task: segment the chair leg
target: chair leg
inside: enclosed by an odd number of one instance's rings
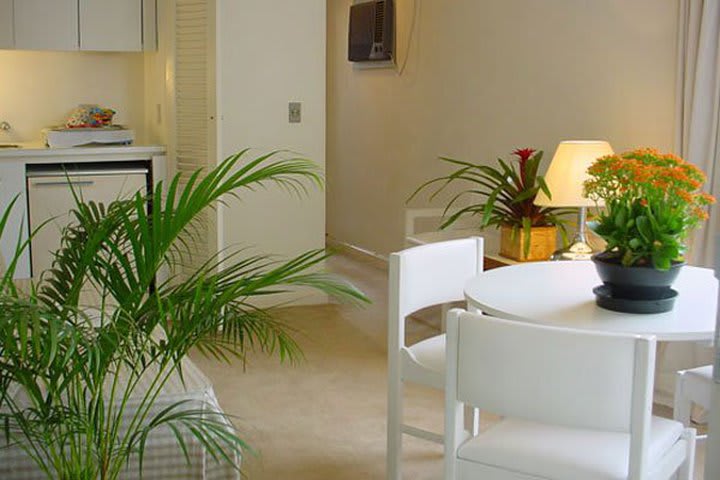
[[[678,480],[693,480],[694,474],[695,453],[696,443],[696,430],[692,428],[686,428],[681,436],[687,441],[687,446],[685,460],[678,469],[677,476]]]
[[[692,402],[684,395],[685,371],[679,371],[676,376],[676,381],[674,399],[673,418],[682,423],[686,428],[690,425],[692,406]]]
[[[441,307],[441,332],[444,332],[443,333],[447,331],[446,324],[446,318],[448,313],[452,306],[451,304],[442,304]]]
[[[391,377],[388,390],[387,436],[387,480],[401,480],[402,476],[401,462],[402,452],[402,426],[403,410],[402,406],[403,396],[403,389],[402,382],[399,377]]]
[[[480,409],[472,407],[466,405],[464,408],[464,430],[468,432],[473,437],[478,435],[480,430]]]

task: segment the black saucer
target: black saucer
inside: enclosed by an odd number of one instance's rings
[[[599,285],[592,290],[596,297],[596,304],[602,308],[609,310],[627,313],[650,314],[672,311],[678,292],[670,288],[662,298],[650,300],[644,300],[613,297],[610,287],[603,285]]]

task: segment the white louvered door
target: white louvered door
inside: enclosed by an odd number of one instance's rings
[[[184,184],[193,172],[200,168],[207,170],[216,166],[217,147],[216,134],[215,32],[215,0],[175,0],[175,56],[174,60],[175,76],[175,132],[174,145],[176,164],[176,172],[180,174]],[[198,266],[217,250],[217,222],[215,212],[208,210],[199,220],[185,240],[194,255],[184,260],[186,267]]]

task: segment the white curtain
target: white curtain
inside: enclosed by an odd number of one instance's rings
[[[682,157],[698,166],[708,175],[707,191],[720,198],[720,2],[716,0],[680,0],[678,50],[677,101],[676,149]],[[711,208],[709,220],[695,236],[690,253],[689,259],[692,264],[709,267],[714,267],[714,239],[720,232],[720,207],[716,205]]]
[[[720,198],[720,0],[680,0],[678,45],[676,151],[684,158],[701,168],[707,175],[706,191]],[[671,404],[676,370],[712,363],[713,349],[708,345],[698,345],[673,342],[659,345],[656,378],[656,402]],[[720,232],[720,207],[716,204],[710,209],[710,219],[696,234],[690,247],[689,263],[700,266],[714,267],[715,238]]]

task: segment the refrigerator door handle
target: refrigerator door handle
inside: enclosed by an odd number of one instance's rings
[[[63,181],[41,181],[33,182],[32,185],[37,187],[58,186],[89,186],[94,185],[95,182],[91,180],[67,180]]]

